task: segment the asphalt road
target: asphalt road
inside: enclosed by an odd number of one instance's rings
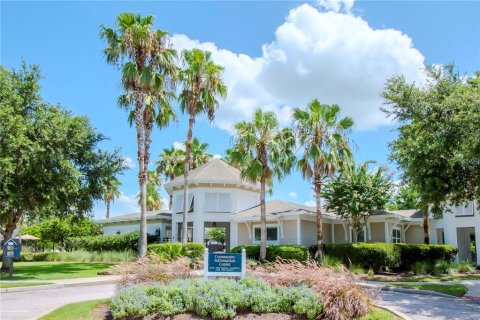
[[[449,320],[476,320],[480,319],[480,302],[469,301],[465,299],[415,294],[394,292],[390,291],[382,291],[379,293],[380,305],[385,306],[400,312],[408,316],[414,320],[424,320],[428,319]]]
[[[34,291],[0,293],[0,320],[35,320],[49,312],[66,304],[83,301],[107,298],[113,296],[115,288],[115,284],[102,284],[98,285],[78,286],[72,287],[56,288]]]

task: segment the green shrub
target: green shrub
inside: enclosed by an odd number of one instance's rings
[[[336,268],[342,265],[343,263],[343,261],[336,257],[327,255],[325,255],[322,261],[322,265],[326,267],[329,267]]]
[[[188,243],[184,244],[180,243],[163,243],[161,244],[152,244],[148,246],[148,252],[157,254],[159,256],[164,260],[174,260],[180,257],[188,257],[194,261],[202,259],[204,253],[205,247],[203,244],[197,243]]]
[[[56,252],[43,252],[39,253],[22,253],[17,261],[26,262],[30,262],[51,261],[59,254]]]
[[[238,281],[227,279],[221,279],[205,281],[201,279],[175,280],[167,285],[140,286],[133,286],[120,289],[112,300],[112,313],[115,318],[140,317],[151,314],[166,316],[189,312],[194,313],[201,317],[206,317],[210,316],[215,319],[222,319],[233,318],[238,310],[248,310],[259,313],[290,312],[305,316],[310,319],[317,317],[322,311],[323,307],[319,301],[317,295],[313,290],[303,286],[294,286],[287,288],[273,287],[255,278],[245,278]]]
[[[462,260],[458,265],[456,269],[457,269],[457,272],[462,273],[470,273],[474,271],[474,269],[471,264],[467,261]]]
[[[438,276],[438,275],[447,274],[451,274],[453,273],[453,269],[452,265],[449,261],[441,260],[437,260],[433,265],[433,273]]]
[[[455,247],[447,245],[438,245],[416,244],[409,244],[400,243],[396,244],[392,244],[399,250],[401,258],[401,264],[399,269],[404,270],[409,270],[416,262],[420,261],[424,261],[432,265],[435,261],[442,260],[449,262],[453,262],[454,261],[458,251]]]
[[[278,258],[301,261],[307,261],[309,256],[308,250],[304,246],[298,245],[268,245],[267,248],[266,261],[274,261]],[[235,247],[230,251],[233,253],[241,253],[242,249],[245,249],[247,258],[252,259],[258,260],[260,253],[260,245],[242,245]]]
[[[65,247],[67,251],[76,251],[80,250],[91,251],[123,251],[130,250],[135,251],[138,249],[139,239],[139,232],[135,231],[130,233],[117,235],[102,235],[90,237],[79,237],[67,238],[65,242]]]
[[[431,265],[429,262],[423,261],[417,261],[413,263],[411,267],[411,271],[416,275],[425,275],[429,274],[431,269]]]
[[[109,263],[126,262],[133,261],[136,257],[136,253],[133,251],[102,251],[98,252],[78,251],[74,251],[70,252],[54,252],[32,253],[23,253],[18,261],[27,262],[37,261],[72,262],[102,262]]]

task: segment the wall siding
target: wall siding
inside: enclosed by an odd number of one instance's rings
[[[282,244],[295,244],[297,243],[296,232],[296,220],[288,220],[283,222],[283,239],[280,232],[280,236],[279,243]]]
[[[376,223],[371,223],[370,225],[371,239],[368,241],[371,242],[385,242],[385,227],[384,222],[378,222]]]
[[[339,224],[335,224],[335,231],[334,229],[335,235],[335,243],[346,243],[347,241],[345,238],[345,234],[344,230],[343,225]]]
[[[238,232],[237,241],[237,245],[243,245],[252,244],[252,239],[249,238],[249,234],[248,229],[245,223],[239,223],[238,226]]]
[[[424,237],[423,228],[420,226],[410,226],[408,230],[405,233],[405,241],[406,243],[417,244],[422,244],[424,241]]]

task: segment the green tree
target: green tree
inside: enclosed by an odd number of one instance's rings
[[[403,77],[394,77],[388,80],[383,94],[389,107],[383,109],[387,114],[400,122],[397,139],[390,144],[391,156],[402,171],[403,179],[417,190],[424,218],[424,242],[429,244],[429,206],[435,214],[441,214],[444,205],[449,202],[457,205],[475,198],[480,199],[480,163],[477,158],[480,153],[480,83],[480,73],[465,81],[455,70],[454,66],[450,65],[443,68],[428,68],[428,83],[422,87],[407,83]]]
[[[68,236],[69,237],[79,237],[96,236],[102,234],[102,230],[99,224],[94,223],[94,222],[91,218],[85,217],[86,218],[68,217],[67,221],[70,230]]]
[[[381,167],[373,171],[369,171],[370,162],[359,164],[357,168],[352,164],[350,167],[343,170],[324,185],[323,193],[322,194],[326,202],[326,209],[334,213],[344,220],[348,221],[353,230],[353,236],[352,240],[355,244],[363,227],[367,225],[368,218],[377,210],[385,209],[385,207],[391,198],[392,184],[391,177],[385,174],[386,169]]]
[[[212,157],[213,156],[206,151],[208,147],[208,143],[202,143],[198,138],[194,137],[192,140],[191,147],[191,157],[190,170],[196,169],[198,167],[209,161]],[[186,146],[186,141],[185,144]]]
[[[154,17],[130,13],[121,13],[118,17],[116,23],[116,29],[109,28],[102,25],[100,34],[101,38],[106,40],[107,46],[104,51],[107,63],[115,65],[122,69],[121,79],[124,91],[118,100],[118,105],[128,111],[130,124],[135,124],[137,140],[137,157],[139,165],[139,174],[141,218],[140,229],[139,254],[142,257],[146,255],[147,238],[146,221],[145,213],[147,209],[147,174],[150,155],[151,134],[154,124],[161,128],[168,125],[172,119],[177,118],[169,100],[174,97],[174,89],[177,76],[177,67],[175,63],[176,51],[171,48],[168,32],[153,29]]]
[[[37,66],[27,68],[24,64],[19,71],[9,71],[0,65],[0,232],[5,239],[10,238],[21,220],[36,220],[52,216],[82,216],[89,215],[95,201],[102,199],[104,182],[124,170],[123,162],[117,151],[113,153],[99,150],[98,146],[106,138],[93,128],[86,117],[74,116],[70,112],[59,106],[51,106],[41,98],[39,91],[40,72]]]
[[[265,199],[266,187],[269,186],[271,192],[273,185],[273,178],[276,176],[278,180],[289,174],[295,162],[294,147],[295,149],[295,136],[293,130],[289,128],[281,129],[274,112],[264,112],[260,109],[256,109],[250,122],[242,121],[235,125],[234,142],[233,150],[231,154],[232,161],[240,167],[241,177],[255,183],[260,182],[261,235],[260,258],[261,261],[265,260],[266,256],[267,233],[266,228],[266,214]]]
[[[113,203],[115,199],[117,199],[120,195],[119,187],[121,184],[119,180],[115,177],[112,177],[112,178],[105,182],[104,186],[103,197],[106,207],[106,218],[108,219],[110,216],[110,203]]]
[[[418,191],[410,184],[403,183],[399,187],[396,193],[394,194],[393,201],[387,205],[387,210],[401,210],[416,209],[420,208],[420,200]]]
[[[216,96],[225,97],[227,93],[227,89],[222,80],[223,67],[214,63],[211,58],[211,53],[197,49],[183,51],[182,55],[184,67],[179,74],[179,78],[182,84],[182,88],[179,97],[180,103],[180,107],[183,113],[187,113],[189,117],[189,122],[186,142],[184,172],[184,197],[183,226],[187,226],[188,212],[188,175],[191,164],[191,151],[193,126],[197,115],[206,113],[210,121],[214,121],[215,111],[219,104]],[[182,242],[186,243],[188,228],[184,227],[182,233]]]
[[[325,179],[332,176],[338,168],[351,160],[351,153],[347,136],[354,123],[352,119],[348,117],[338,120],[340,109],[339,105],[329,105],[321,104],[317,99],[313,99],[307,106],[305,110],[299,108],[295,108],[294,113],[294,122],[297,130],[298,140],[304,151],[302,158],[298,162],[298,166],[301,171],[303,178],[312,181],[316,202],[317,238],[318,251],[317,257],[320,262],[323,258],[323,251],[322,247],[323,239],[323,230],[321,201],[322,191],[322,185]]]
[[[177,149],[173,147],[169,148],[164,148],[158,159],[155,163],[157,172],[164,175],[165,179],[171,181],[176,177],[181,175],[184,171],[184,158],[185,156],[183,150]],[[173,196],[171,193],[169,196],[169,210],[172,210]]]
[[[70,228],[68,222],[64,220],[57,218],[53,218],[44,221],[41,225],[40,235],[42,240],[50,241],[53,245],[52,249],[54,249],[54,244],[58,244],[62,247],[64,247],[64,240],[68,237],[70,232]]]
[[[162,204],[162,200],[158,188],[161,184],[161,179],[159,174],[157,170],[148,171],[147,194],[147,211],[152,211],[161,209]],[[140,204],[140,198],[139,201]]]
[[[226,240],[226,230],[225,228],[213,227],[214,228],[209,228],[206,233],[206,236],[207,238],[217,242],[224,243]]]

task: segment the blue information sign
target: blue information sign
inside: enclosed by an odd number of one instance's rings
[[[9,258],[20,258],[21,249],[21,245],[14,240],[12,239],[10,239],[4,243],[3,248],[3,253],[4,251],[6,257]]]
[[[235,254],[231,253],[212,253],[208,255],[208,272],[211,273],[216,272],[241,273],[242,269],[242,254],[240,253]]]

